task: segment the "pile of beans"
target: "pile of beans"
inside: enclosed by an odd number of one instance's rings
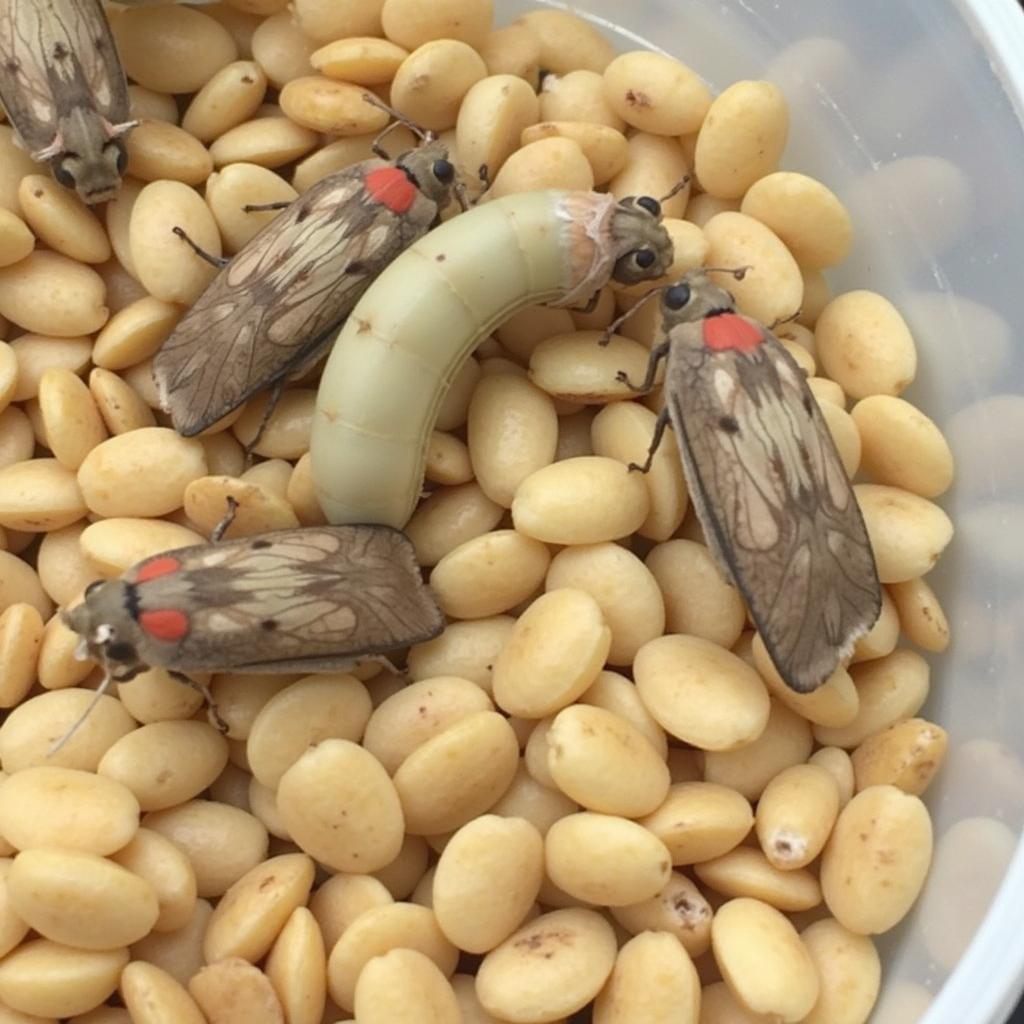
[[[740,81],[714,97],[694,70],[652,52],[623,53],[576,16],[548,9],[495,29],[488,0],[229,0],[206,7],[110,7],[139,125],[128,138],[128,180],[106,209],[88,210],[0,131],[0,534],[0,934],[0,1020],[5,1024],[335,1024],[538,1024],[571,1020],[608,1024],[864,1024],[879,993],[880,961],[871,937],[893,929],[917,899],[932,856],[931,822],[921,798],[945,756],[945,731],[917,716],[930,691],[927,660],[949,642],[944,614],[925,577],[951,538],[953,525],[934,501],[952,482],[951,453],[936,425],[899,396],[916,375],[915,340],[885,297],[863,289],[832,297],[822,271],[844,260],[854,228],[827,185],[778,167],[789,129],[786,101],[769,81]],[[785,688],[749,625],[742,599],[716,568],[691,509],[671,434],[645,477],[622,469],[647,451],[661,395],[633,399],[614,375],[641,376],[655,327],[652,303],[602,350],[597,334],[644,289],[606,289],[592,313],[536,308],[517,314],[478,349],[447,395],[430,449],[427,496],[407,528],[451,626],[408,654],[408,679],[371,665],[352,674],[266,677],[224,672],[208,680],[228,735],[209,726],[199,695],[155,669],[111,691],[56,756],[46,754],[90,702],[101,672],[74,657],[76,639],[57,617],[95,577],[115,577],[144,556],[206,539],[232,494],[242,505],[234,535],[321,523],[307,453],[317,375],[287,388],[247,470],[242,455],[264,408],[260,397],[195,440],[177,437],[156,405],[151,357],[215,273],[170,232],[179,225],[209,251],[233,255],[273,214],[243,214],[242,205],[292,198],[328,174],[366,157],[385,116],[360,98],[367,86],[446,140],[468,181],[487,163],[496,196],[548,186],[661,196],[690,171],[691,185],[664,204],[679,274],[703,263],[754,268],[734,289],[741,309],[769,324],[800,312],[777,333],[805,371],[857,490],[886,590],[881,619],[821,690],[803,697]]]

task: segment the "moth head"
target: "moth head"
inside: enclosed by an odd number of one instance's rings
[[[711,280],[706,270],[698,269],[688,272],[679,282],[663,290],[661,302],[663,321],[668,329],[675,324],[699,320],[716,313],[735,310],[735,301],[731,293]]]
[[[55,179],[64,187],[75,190],[84,203],[92,205],[109,200],[117,194],[128,161],[124,143],[119,139],[109,139],[96,153],[82,154],[75,151],[64,151],[52,160],[51,167]]]
[[[620,283],[628,285],[664,276],[672,264],[674,251],[671,239],[661,222],[662,216],[661,203],[651,196],[626,197],[619,201],[612,217],[611,234],[615,248],[615,264],[612,277]]]
[[[430,141],[416,149],[403,154],[397,161],[399,167],[413,179],[422,193],[437,204],[439,208],[447,205],[456,182],[456,171],[449,159],[447,147],[438,141]]]
[[[137,628],[126,603],[128,585],[119,580],[93,582],[86,589],[83,601],[73,608],[61,613],[62,622],[81,637],[78,653],[79,657],[91,657],[105,665],[135,666],[140,661],[136,645]]]

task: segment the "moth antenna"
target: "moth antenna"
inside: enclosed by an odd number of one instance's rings
[[[69,740],[73,737],[95,708],[108,689],[113,680],[109,668],[105,665],[105,675],[94,696],[85,710],[64,734],[48,751],[47,758],[51,757],[64,747]]]
[[[236,517],[239,506],[239,502],[233,496],[227,495],[226,502],[228,510],[223,518],[214,528],[211,534],[210,541],[215,544],[222,540],[224,535],[233,523]]]
[[[802,313],[802,308],[798,308],[794,313],[788,316],[778,318],[768,329],[774,332],[776,328],[784,324],[796,321]]]
[[[736,281],[742,281],[748,271],[753,270],[753,266],[744,266],[737,268],[706,267],[702,268],[705,273],[717,272],[731,275]]]
[[[672,187],[669,192],[658,200],[659,204],[663,204],[684,190],[690,183],[692,179],[691,174],[686,174],[683,178]]]
[[[365,102],[389,114],[394,120],[392,124],[385,128],[377,138],[375,145],[382,136],[399,124],[403,125],[411,131],[422,141],[426,143],[435,140],[437,136],[433,132],[424,129],[392,107],[387,104],[374,94],[368,91],[363,93],[362,97]]]
[[[671,285],[654,288],[640,298],[633,306],[611,322],[603,331],[599,344],[603,347],[607,347],[613,335],[617,332],[619,327],[631,318],[644,306],[655,298],[661,296]]]

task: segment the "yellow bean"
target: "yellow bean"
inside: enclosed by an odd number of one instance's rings
[[[487,533],[498,525],[504,512],[502,506],[491,500],[476,481],[437,490],[417,508],[405,531],[413,544],[420,564],[428,567],[436,565],[443,558],[462,544]]]
[[[281,11],[264,20],[255,30],[252,37],[252,56],[274,86],[280,88],[289,81],[312,72],[310,57],[317,44],[304,34],[290,11]]]
[[[203,966],[202,937],[208,920],[212,912],[212,907],[206,900],[200,899],[196,902],[195,910],[187,924],[174,932],[166,933],[154,932],[133,946],[132,952],[136,959],[150,963],[167,973],[183,985]]]
[[[193,97],[182,118],[182,128],[201,142],[207,144],[253,116],[263,101],[267,86],[267,77],[259,66],[253,61],[239,60],[226,65],[217,71]]]
[[[684,64],[665,56],[644,50],[619,55],[604,71],[605,96],[616,113],[632,126],[642,131],[667,136],[681,135],[696,131],[700,126],[711,105],[711,95],[699,76]]]
[[[43,620],[38,609],[30,603],[16,602],[8,606],[0,615],[0,707],[9,708],[19,704],[27,695],[35,680],[37,658],[43,635]],[[0,759],[2,759],[4,729],[0,726]]]
[[[165,1021],[174,1021],[178,1024],[203,1024],[205,1019],[198,1006],[182,985],[169,974],[153,964],[139,959],[126,966],[120,977],[120,992],[134,1024],[161,1024]]]
[[[216,220],[224,241],[224,250],[230,254],[236,253],[278,215],[277,211],[247,211],[247,206],[291,201],[297,197],[298,192],[280,176],[267,168],[252,163],[234,163],[209,176],[206,186],[206,200]]]
[[[461,103],[471,87],[487,75],[487,69],[482,59],[470,45],[453,38],[436,38],[414,48],[398,69],[391,84],[391,101],[397,110],[424,128],[439,131],[455,126]]]
[[[102,225],[97,217],[76,194],[60,186],[49,175],[29,175],[21,179],[19,198],[24,217],[35,236],[51,248],[71,259],[90,264],[103,263],[111,257],[111,247]],[[31,247],[23,254],[28,255]]]
[[[107,323],[97,337],[92,354],[92,361],[97,366],[109,370],[121,370],[146,360],[157,352],[183,314],[179,306],[148,296],[134,302],[117,312]]]
[[[650,354],[640,345],[624,337],[613,335],[607,347],[600,347],[601,331],[584,331],[556,335],[546,339],[538,345],[530,356],[530,380],[554,398],[591,404],[603,404],[631,397],[633,393],[625,382],[615,379],[619,370],[628,374],[630,380],[642,379]]]
[[[820,885],[811,871],[797,868],[782,870],[773,865],[761,850],[740,846],[718,858],[695,865],[694,871],[698,879],[707,887],[727,897],[748,897],[760,900],[781,911],[794,912],[809,910],[819,905],[822,898]]]
[[[168,839],[148,829],[139,828],[131,842],[111,856],[113,861],[149,883],[156,894],[159,914],[152,927],[156,932],[172,932],[187,925],[195,912],[196,904],[196,881],[195,874],[185,854]]]
[[[255,1021],[265,1021],[269,1024],[283,1024],[284,1018],[280,1002],[268,978],[253,965],[239,958],[231,958],[203,967],[188,983],[189,992],[207,1020],[219,1024],[244,1024]]]
[[[215,167],[222,168],[233,163],[246,162],[269,168],[274,168],[291,162],[305,155],[317,145],[319,137],[315,131],[297,124],[285,117],[270,115],[253,119],[227,131],[211,144],[210,151]]]
[[[173,124],[157,120],[142,122],[127,138],[128,165],[127,173],[142,181],[172,180],[189,185],[201,185],[213,170],[213,161],[205,146],[189,133]]]
[[[394,902],[386,887],[374,876],[359,874],[338,874],[329,877],[313,894],[308,905],[322,932],[326,949],[332,950],[337,941],[353,921],[362,914],[377,907],[388,906]]]
[[[824,847],[840,809],[839,787],[832,775],[825,768],[815,764],[795,765],[784,770],[769,783],[758,802],[756,829],[759,842],[769,862],[779,870],[788,871],[805,867],[815,859]]]
[[[538,10],[522,15],[516,23],[527,27],[541,43],[540,63],[543,68],[560,75],[584,68],[592,73],[602,73],[614,57],[614,47],[590,22],[575,14],[561,10]]]
[[[950,637],[948,621],[935,593],[924,579],[917,578],[891,585],[888,589],[898,613],[900,625],[906,635],[912,642],[929,651],[942,652],[948,645]]]
[[[623,676],[611,671],[602,671],[591,685],[579,698],[580,703],[602,708],[631,724],[650,744],[662,760],[666,759],[668,748],[665,732],[644,706],[635,685]]]
[[[265,963],[265,971],[281,1002],[286,1021],[292,1024],[318,1024],[323,1017],[326,1000],[326,954],[323,937],[312,913],[305,907],[296,907],[281,931]]]
[[[801,934],[801,938],[815,964],[821,984],[819,998],[812,1011],[801,1024],[865,1024],[878,997],[881,975],[881,967],[878,953],[870,939],[850,932],[835,920],[828,918],[811,924]]]
[[[536,92],[539,82],[539,72],[541,49],[540,39],[524,24],[514,23],[489,33],[477,48],[491,75],[510,74],[523,78]]]
[[[63,338],[74,338],[97,331],[109,317],[103,280],[91,267],[55,252],[39,250],[33,252],[17,263],[0,269],[0,314],[28,331]]]
[[[409,55],[407,50],[387,40],[365,35],[347,38],[336,39],[312,53],[310,60],[315,69],[325,76],[365,86],[389,84],[402,61]]]
[[[673,784],[663,803],[639,822],[667,846],[674,865],[693,864],[719,857],[733,849],[748,835],[754,822],[754,815],[748,800],[732,789],[709,782],[694,781]]]
[[[459,109],[456,124],[456,149],[460,163],[469,171],[470,182],[478,169],[485,166],[492,180],[506,160],[518,147],[525,131],[539,119],[539,102],[532,87],[515,74],[487,75],[474,83],[466,93]]]
[[[108,430],[111,434],[121,434],[133,430],[155,426],[156,420],[150,408],[132,386],[116,374],[98,367],[92,370],[89,376],[89,386],[94,400]]]
[[[947,733],[940,727],[922,719],[912,718],[892,725],[867,737],[852,753],[851,758],[858,791],[877,785],[891,785],[919,797],[926,790],[945,759],[948,740]]]
[[[88,388],[82,380],[70,370],[52,367],[44,372],[39,385],[40,412],[50,449],[61,464],[68,469],[77,470],[88,454],[107,438],[107,434],[103,420]]]
[[[27,257],[33,250],[35,243],[35,239],[27,224],[16,214],[5,208],[0,208],[0,266],[9,266]]]
[[[558,189],[588,191],[594,187],[594,177],[590,164],[578,143],[569,138],[549,137],[530,143],[509,156],[496,176],[487,197],[495,199],[518,193],[548,189]]]
[[[663,932],[674,936],[692,958],[706,953],[710,946],[711,907],[695,883],[681,873],[673,872],[666,886],[652,898],[637,903],[609,908],[615,921],[633,935],[650,932]]]
[[[38,660],[37,671],[39,684],[46,690],[56,690],[74,686],[86,679],[92,672],[93,664],[78,659],[76,655],[81,638],[64,624],[59,614],[55,614],[46,624]],[[78,604],[82,595],[77,595],[72,604]]]
[[[894,651],[900,636],[900,623],[896,606],[889,592],[889,588],[882,587],[882,604],[879,617],[873,627],[856,642],[851,662],[856,663],[886,656]]]
[[[628,145],[626,137],[620,131],[606,124],[581,121],[545,121],[531,124],[522,131],[519,141],[523,147],[546,138],[562,138],[571,140],[578,144],[590,164],[595,186],[599,187],[606,184],[624,168],[628,158]]]
[[[120,575],[141,560],[161,552],[204,542],[204,538],[194,531],[168,521],[121,517],[100,520],[86,527],[81,533],[79,542],[82,554],[92,571],[88,581],[99,575],[111,577]]]
[[[463,1018],[451,985],[434,963],[421,953],[410,949],[395,949],[370,961],[358,977],[353,1003],[358,1020],[367,1024],[414,1024],[427,1019],[438,1024],[462,1024]]]
[[[514,628],[514,619],[506,616],[495,616],[472,621],[452,623],[439,638],[411,648],[407,667],[412,679],[421,680],[443,675],[453,675],[470,680],[489,693],[494,660]]]

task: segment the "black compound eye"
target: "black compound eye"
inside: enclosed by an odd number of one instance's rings
[[[137,651],[133,645],[127,642],[121,641],[115,641],[105,646],[105,654],[107,659],[124,664],[135,664],[138,660]]]
[[[93,593],[102,586],[105,581],[101,580],[95,580],[87,586],[84,592],[84,598],[88,598]]]
[[[644,270],[650,269],[656,263],[656,255],[652,250],[644,248],[637,251],[634,256],[635,263],[640,268]]]
[[[432,172],[437,179],[443,184],[450,184],[454,179],[455,171],[453,165],[447,160],[442,159],[434,162],[432,168]]]
[[[53,164],[53,173],[56,180],[63,186],[70,189],[75,189],[75,180],[72,174],[64,168],[63,164]]]
[[[662,213],[661,205],[659,201],[649,196],[643,196],[636,199],[637,205],[649,212],[654,218],[660,218]]]
[[[116,166],[118,174],[123,175],[127,167],[128,161],[127,153],[124,148],[119,146],[117,151]]]
[[[664,299],[664,303],[667,308],[673,310],[679,310],[685,307],[689,303],[691,296],[691,290],[688,284],[679,284],[667,290]]]

